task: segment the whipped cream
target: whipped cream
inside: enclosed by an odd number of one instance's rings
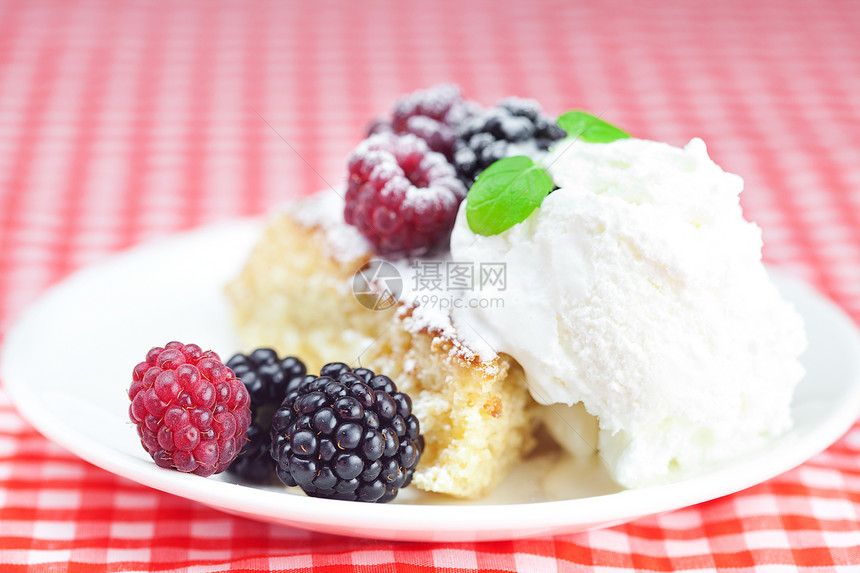
[[[450,242],[453,261],[505,263],[507,277],[503,307],[458,309],[453,315],[460,331],[467,324],[497,351],[509,354],[523,366],[534,399],[555,409],[549,416],[577,418],[577,422],[549,424],[551,431],[573,451],[582,451],[580,440],[589,434],[587,414],[599,424],[596,447],[616,481],[631,488],[662,480],[673,469],[685,470],[747,452],[790,427],[790,399],[804,372],[798,360],[806,345],[802,320],[772,285],[761,262],[761,229],[743,218],[739,200],[743,179],[720,169],[708,156],[704,142],[695,138],[683,149],[652,141],[625,139],[605,145],[566,141],[543,160],[558,188],[523,222],[496,236],[479,236],[469,229],[462,204]]]

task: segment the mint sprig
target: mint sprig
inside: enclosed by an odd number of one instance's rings
[[[553,189],[553,183],[547,172],[528,157],[517,156],[498,160],[481,173],[469,191],[466,206],[466,216],[470,229],[477,234],[489,236],[498,234],[525,220],[542,202]],[[556,122],[570,137],[593,143],[609,143],[618,139],[631,138],[630,134],[589,113],[579,110],[571,110],[560,116]]]
[[[545,170],[535,164],[531,158],[522,155],[498,160],[480,174],[468,193],[466,209],[466,216],[470,229],[475,233],[486,236],[498,234],[525,220],[553,189],[552,180]]]
[[[612,125],[593,115],[581,110],[572,110],[565,113],[558,118],[557,123],[562,129],[566,131],[569,137],[576,137],[584,141],[594,143],[608,143],[619,139],[630,138],[631,135],[617,127]]]

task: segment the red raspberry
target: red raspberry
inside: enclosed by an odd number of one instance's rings
[[[245,387],[212,350],[204,352],[195,344],[184,345],[175,341],[167,344],[165,348],[155,347],[148,352],[146,360],[134,367],[133,380],[128,392],[131,403],[129,414],[135,424],[143,446],[159,466],[207,476],[224,471],[236,457],[245,442],[247,429],[251,421],[250,398]]]
[[[466,189],[458,179],[454,168],[441,154],[431,151],[423,140],[411,134],[401,136],[387,133],[374,135],[363,141],[348,158],[349,177],[345,201],[345,221],[357,227],[372,244],[377,253],[385,255],[420,255],[447,243],[456,217],[458,206],[466,195]]]
[[[431,149],[445,155],[448,160],[452,160],[458,126],[481,110],[477,103],[462,99],[459,87],[453,84],[440,84],[430,88],[420,90],[401,96],[394,104],[391,118],[379,119],[370,126],[369,135],[378,133],[413,134],[425,140]]]

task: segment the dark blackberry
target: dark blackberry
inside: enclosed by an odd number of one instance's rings
[[[253,421],[247,432],[247,440],[236,459],[227,470],[249,483],[264,483],[270,478],[274,465],[269,453],[271,421],[274,411],[288,393],[294,391],[305,376],[306,370],[305,365],[298,359],[294,357],[279,358],[274,350],[266,348],[259,348],[247,355],[235,354],[227,363],[248,390]]]
[[[246,434],[247,440],[239,454],[227,471],[246,482],[260,484],[268,481],[274,468],[269,451],[270,438],[268,429],[257,423],[251,423]]]
[[[400,488],[409,485],[424,447],[418,420],[412,413],[410,397],[397,391],[392,379],[363,368],[352,370],[341,362],[324,366],[319,377],[307,376],[295,391],[290,392],[273,417],[271,453],[277,464],[276,473],[287,486],[300,486],[309,496],[358,501],[384,503],[395,498]]]
[[[517,155],[525,155],[537,159],[555,142],[566,136],[565,131],[558,127],[554,120],[543,114],[538,103],[533,100],[512,97],[502,100],[496,108],[491,108],[476,116],[465,121],[460,127],[454,147],[453,160],[458,176],[467,188],[471,187],[478,175],[491,164],[500,159]]]

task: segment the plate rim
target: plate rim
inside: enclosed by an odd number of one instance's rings
[[[247,517],[319,531],[329,531],[335,518],[339,534],[356,535],[370,523],[386,523],[386,528],[362,531],[360,537],[420,541],[461,541],[513,539],[599,528],[693,505],[734,493],[791,470],[830,446],[851,428],[860,414],[860,378],[853,380],[847,401],[812,432],[793,441],[777,442],[777,447],[758,452],[751,472],[738,472],[734,464],[707,473],[670,483],[575,499],[509,504],[477,505],[362,504],[361,511],[342,511],[348,502],[307,497],[215,480],[201,481],[200,476],[170,472],[89,438],[61,419],[40,415],[38,392],[29,387],[15,359],[19,347],[26,346],[28,332],[41,310],[92,273],[107,272],[122,260],[171,245],[175,241],[198,239],[212,233],[237,235],[243,240],[256,239],[261,223],[259,218],[234,220],[169,234],[115,253],[82,268],[49,287],[15,319],[7,331],[0,352],[0,379],[12,402],[22,416],[44,436],[80,458],[110,472],[149,487]],[[803,281],[777,272],[779,280],[792,282],[844,327],[854,346],[860,348],[860,333],[852,319],[837,305]],[[705,496],[700,495],[702,486],[717,479],[721,487],[709,487]],[[449,535],[429,536],[428,531],[447,531]],[[461,535],[471,531],[472,538]]]

